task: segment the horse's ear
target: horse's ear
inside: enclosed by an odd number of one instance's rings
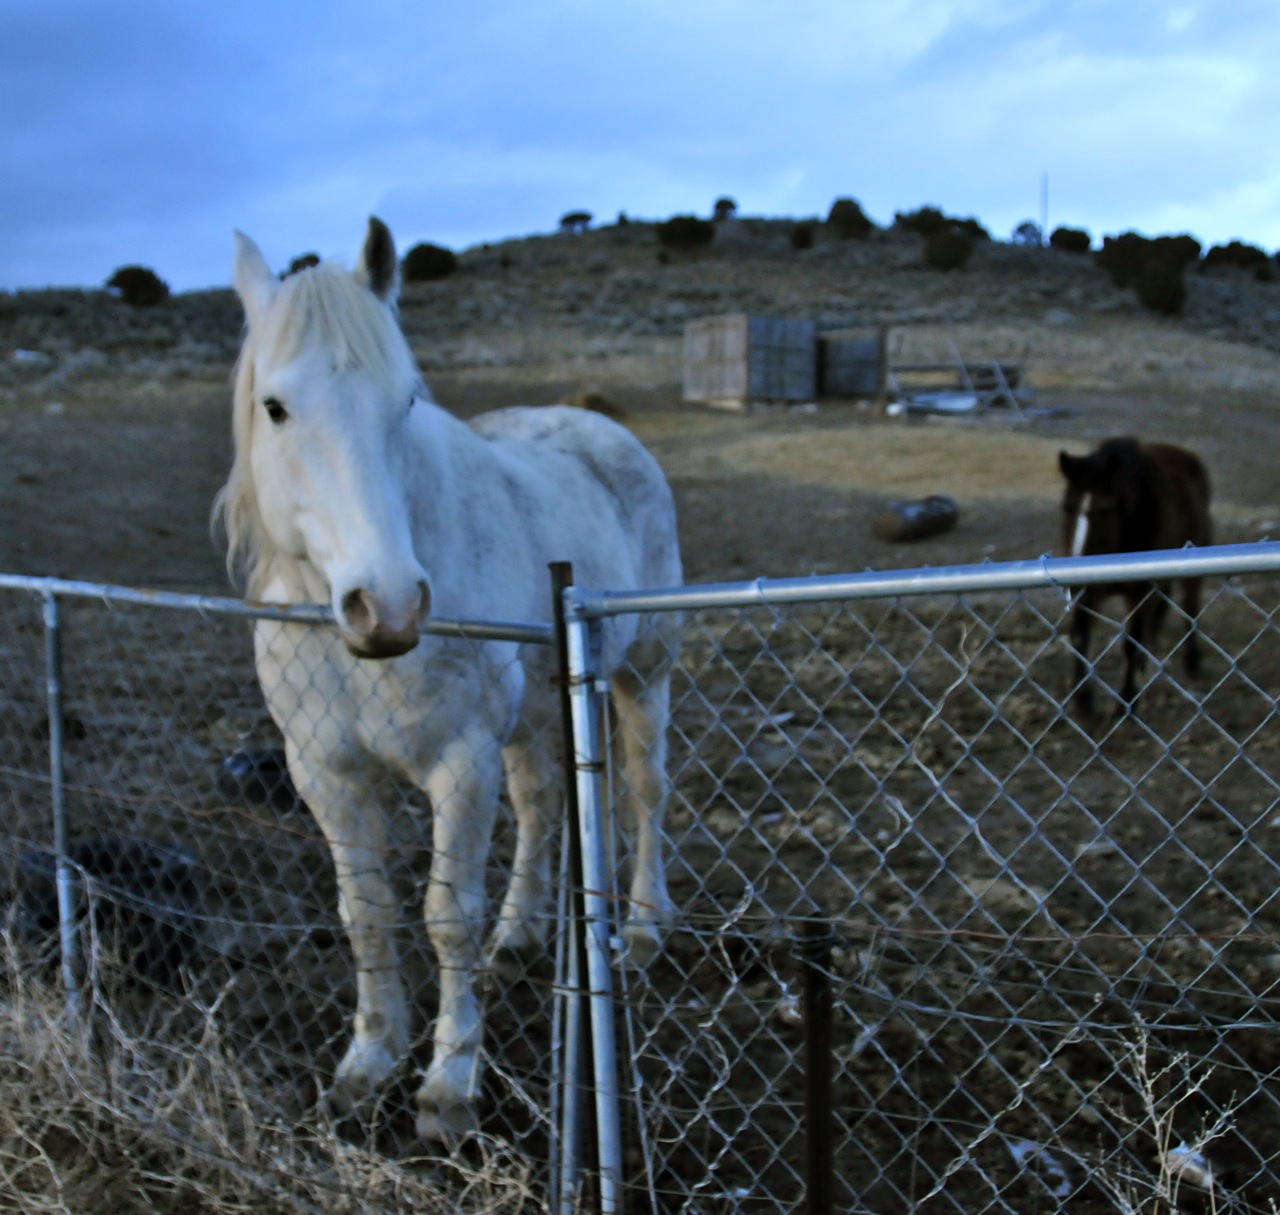
[[[1059,467],[1062,474],[1069,482],[1073,480],[1073,474],[1077,460],[1064,450],[1060,450],[1058,458]]]
[[[388,228],[380,219],[371,216],[365,241],[356,269],[356,274],[369,288],[376,295],[385,302],[393,304],[399,292],[399,270],[394,241]]]
[[[233,262],[233,283],[245,309],[251,327],[257,324],[269,305],[278,287],[278,281],[255,242],[237,229],[234,233],[235,241],[235,252]]]

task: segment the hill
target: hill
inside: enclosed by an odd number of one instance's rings
[[[498,243],[465,251],[448,279],[406,285],[400,306],[405,330],[437,399],[462,415],[509,403],[551,401],[577,389],[603,390],[629,410],[628,422],[661,458],[677,490],[690,578],[701,579],[1034,555],[1056,544],[1056,450],[1122,430],[1186,441],[1203,451],[1217,475],[1223,535],[1253,539],[1274,513],[1275,384],[1280,383],[1280,287],[1230,267],[1190,272],[1183,316],[1151,314],[1085,255],[980,240],[964,268],[943,273],[924,263],[921,237],[894,228],[843,241],[819,223],[812,248],[792,247],[792,221],[745,219],[722,223],[712,246],[691,253],[663,250],[652,225],[637,223]],[[242,318],[231,290],[179,294],[153,307],[134,308],[102,290],[0,294],[0,570],[226,590],[219,559],[207,537],[207,511],[228,464],[227,402]],[[716,415],[679,401],[681,335],[687,318],[732,311],[813,318],[824,328],[888,324],[894,357],[908,362],[943,357],[952,343],[970,357],[1016,358],[1052,416],[1017,426],[1000,417],[966,426],[893,423],[871,409],[826,405],[815,415]],[[887,497],[934,491],[952,492],[962,501],[962,526],[932,547],[890,548],[871,541],[866,523]]]

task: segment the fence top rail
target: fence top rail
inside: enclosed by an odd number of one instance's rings
[[[747,582],[709,584],[650,590],[616,591],[570,587],[566,593],[568,611],[573,618],[592,618],[646,612],[814,603],[827,601],[1006,590],[1057,589],[1066,592],[1087,584],[1159,580],[1184,577],[1223,576],[1280,571],[1280,543],[1260,542],[1122,554],[1061,558],[1046,556],[1030,560],[880,571],[786,579],[757,579]]]
[[[107,605],[130,604],[196,611],[203,614],[332,626],[334,619],[331,607],[321,604],[283,604],[119,586],[64,579],[0,573],[0,589],[25,590],[46,598],[68,597],[100,600]],[[553,641],[553,627],[548,624],[430,618],[422,628],[426,634],[480,640],[499,640],[548,645]]]

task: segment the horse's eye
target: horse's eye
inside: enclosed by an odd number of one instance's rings
[[[282,402],[277,397],[265,397],[262,403],[267,415],[273,423],[278,425],[284,422],[289,416]]]

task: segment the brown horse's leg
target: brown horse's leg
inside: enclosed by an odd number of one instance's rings
[[[1131,705],[1139,692],[1139,679],[1145,669],[1147,652],[1154,644],[1168,607],[1168,584],[1161,584],[1150,588],[1131,610],[1126,625],[1124,648],[1126,671],[1121,694],[1126,705]]]
[[[1073,673],[1071,685],[1071,700],[1083,716],[1088,717],[1094,713],[1094,694],[1087,656],[1089,647],[1091,624],[1090,614],[1094,600],[1090,587],[1077,592],[1073,605],[1069,627],[1069,636],[1073,654]]]
[[[1146,603],[1142,602],[1131,611],[1126,622],[1123,644],[1123,651],[1125,663],[1125,673],[1120,695],[1126,706],[1131,706],[1136,697],[1138,677],[1144,664],[1144,653],[1143,649],[1146,633]]]
[[[1201,665],[1201,656],[1198,632],[1198,617],[1200,608],[1201,578],[1189,578],[1183,580],[1182,588],[1183,592],[1182,599],[1183,609],[1187,617],[1185,648],[1185,667],[1188,674],[1193,677],[1199,676]]]

